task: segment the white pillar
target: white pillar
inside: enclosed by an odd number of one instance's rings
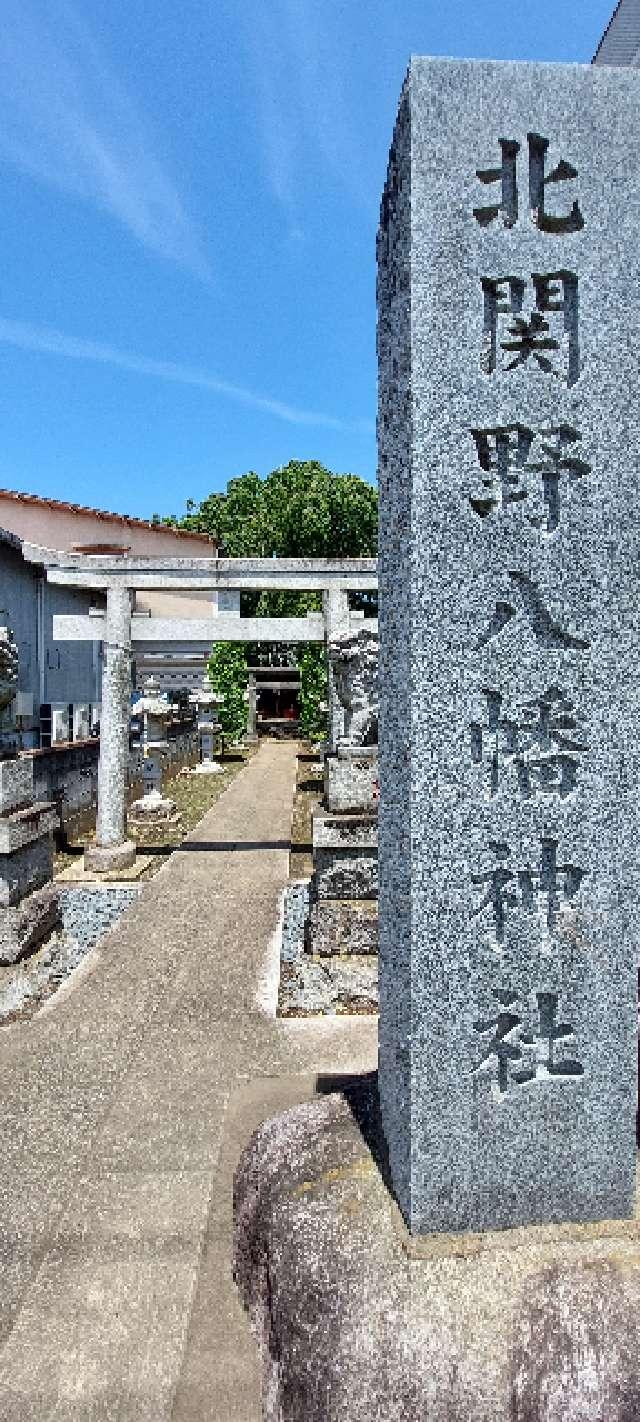
[[[107,589],[106,635],[103,664],[96,844],[85,849],[85,868],[99,872],[117,871],[132,865],[135,859],[135,843],[126,839],[126,801],[131,685],[131,589],[115,581]]]

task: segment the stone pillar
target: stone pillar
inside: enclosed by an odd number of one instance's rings
[[[325,649],[328,649],[329,643],[348,632],[350,627],[349,599],[347,590],[339,587],[331,587],[323,592],[323,608],[325,635]],[[328,658],[328,681],[327,688],[328,712],[328,745],[330,750],[335,752],[339,740],[344,736],[345,724],[345,711],[335,689],[333,669]]]
[[[135,861],[135,843],[126,839],[126,797],[129,737],[131,683],[131,589],[119,582],[114,582],[107,591],[106,635],[103,664],[96,844],[85,848],[85,867],[93,872],[114,872],[130,867]]]
[[[378,281],[380,556],[380,1095],[393,1183],[412,1233],[472,1231],[633,1217],[635,1205],[638,903],[640,898],[640,703],[638,609],[640,434],[632,396],[640,387],[640,249],[637,236],[638,171],[628,158],[640,141],[640,74],[627,69],[414,59],[402,97],[381,210]]]
[[[249,744],[254,744],[258,741],[257,728],[257,687],[255,674],[250,672],[247,683],[247,696],[248,700],[247,719],[247,727],[245,735],[245,741]]]

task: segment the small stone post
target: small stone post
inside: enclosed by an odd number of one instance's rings
[[[339,587],[332,587],[323,592],[323,608],[325,635],[325,648],[328,652],[329,643],[350,631],[349,599],[347,590]],[[331,751],[336,752],[338,741],[344,736],[345,724],[345,711],[336,691],[331,663],[329,658],[327,687],[328,710],[328,744]]]
[[[84,858],[85,868],[93,872],[120,871],[133,865],[135,858],[135,844],[126,838],[126,792],[129,749],[129,729],[131,686],[131,618],[132,596],[130,588],[118,581],[111,584],[107,591],[106,633],[102,681],[102,701],[100,727],[100,753],[98,779],[98,806],[95,845],[86,846]]]

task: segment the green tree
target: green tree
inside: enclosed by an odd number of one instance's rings
[[[377,544],[378,510],[377,490],[356,475],[333,473],[317,461],[292,461],[262,479],[252,471],[229,481],[226,492],[212,494],[198,505],[189,500],[186,514],[182,519],[170,518],[164,521],[189,530],[207,533],[217,540],[220,553],[232,557],[301,557],[330,558],[375,556]],[[301,723],[307,735],[320,738],[326,727],[326,717],[319,709],[326,696],[327,672],[324,649],[315,644],[301,644],[295,651],[301,678]],[[241,605],[244,616],[294,616],[322,609],[318,593],[242,593]],[[224,669],[228,696],[232,696],[232,677],[237,674],[241,700],[246,682],[246,650],[243,663],[237,657],[238,648],[216,643],[210,664]],[[240,723],[239,702],[235,696],[235,725]],[[246,704],[242,702],[244,720],[242,729],[246,729]],[[362,605],[370,600],[364,594]]]
[[[378,508],[377,491],[358,476],[349,474],[335,475],[318,461],[294,461],[271,472],[264,480],[252,471],[229,481],[226,493],[211,494],[198,506],[189,503],[187,513],[181,520],[167,519],[183,528],[208,533],[218,541],[220,552],[232,557],[341,557],[374,556],[376,551]]]
[[[213,647],[208,664],[208,674],[213,690],[224,698],[223,704],[218,708],[218,716],[225,740],[234,742],[241,739],[247,728],[247,704],[244,697],[248,677],[246,648],[243,644],[225,643],[216,643]]]

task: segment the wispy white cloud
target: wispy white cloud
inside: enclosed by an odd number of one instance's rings
[[[0,318],[0,344],[6,344],[25,350],[107,365],[132,373],[201,389],[232,400],[295,425],[322,427],[345,433],[370,434],[374,431],[373,422],[364,420],[343,420],[318,412],[305,410],[226,381],[201,370],[169,361],[161,361],[123,351],[110,345],[71,337],[51,328]]]
[[[264,153],[267,176],[273,192],[287,214],[292,228],[298,228],[304,180],[310,170],[324,169],[359,204],[369,207],[370,195],[366,180],[367,150],[353,101],[351,72],[349,65],[353,36],[342,6],[315,0],[271,0],[270,5],[237,6],[238,23],[243,26],[251,89],[255,97],[257,122]]]
[[[124,226],[146,248],[206,278],[209,273],[203,245],[173,182],[154,152],[154,142],[143,119],[89,29],[67,0],[3,0],[0,33],[0,158],[36,178],[101,207]]]

